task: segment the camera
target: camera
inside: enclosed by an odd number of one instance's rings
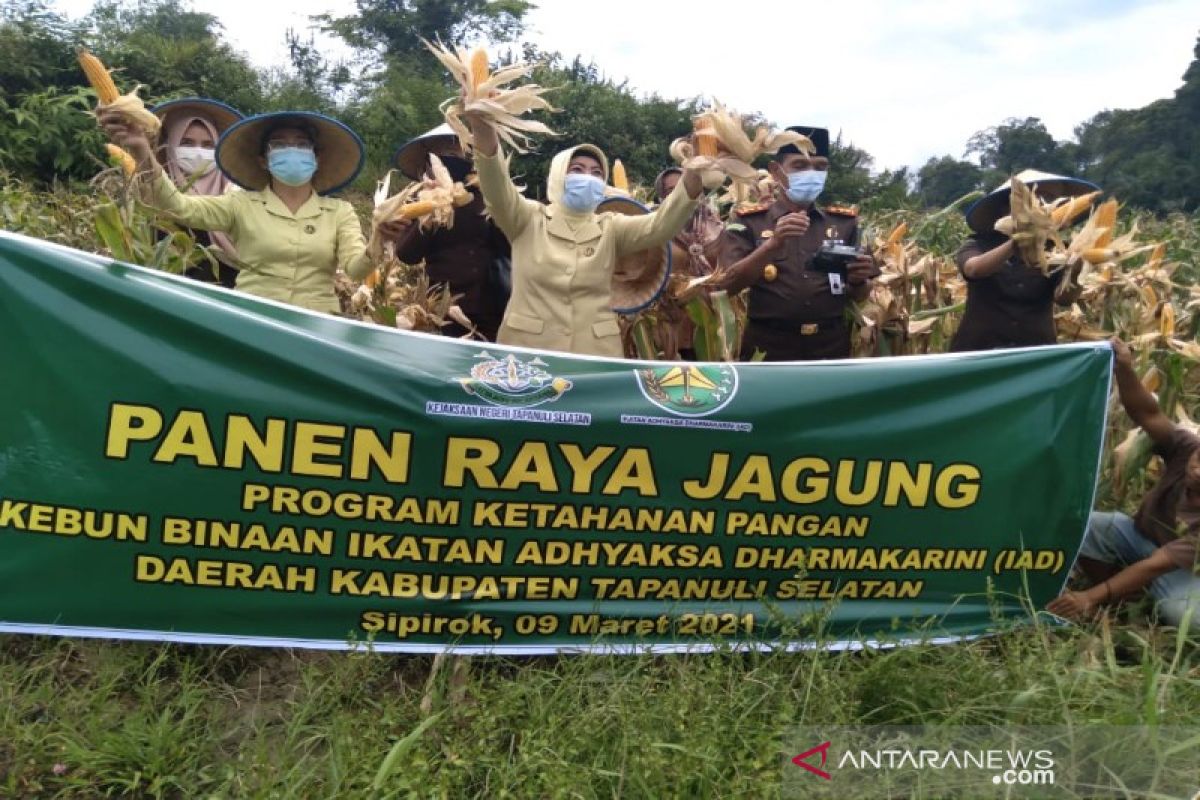
[[[838,243],[840,244],[824,244],[813,257],[811,264],[811,269],[827,273],[836,273],[844,277],[848,274],[848,265],[863,255],[863,251],[857,247]]]

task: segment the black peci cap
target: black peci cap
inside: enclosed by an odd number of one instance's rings
[[[828,158],[830,154],[830,146],[829,131],[825,128],[805,126],[791,126],[787,130],[802,134],[810,139],[815,149],[814,156]],[[779,149],[777,155],[782,156],[788,154],[798,154],[802,152],[794,145],[787,145]]]

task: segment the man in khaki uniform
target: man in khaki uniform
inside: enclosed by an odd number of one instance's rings
[[[475,162],[483,197],[495,223],[512,243],[513,291],[496,341],[502,344],[620,358],[623,350],[617,315],[611,308],[613,273],[618,257],[665,245],[690,219],[703,188],[698,174],[686,170],[680,187],[655,212],[640,216],[593,212],[604,197],[609,165],[603,152],[593,145],[582,145],[559,152],[553,159],[547,186],[548,206],[522,197],[512,182],[494,130],[484,118],[468,115],[475,142]]]
[[[796,126],[789,129],[810,137],[816,150],[810,157],[792,145],[782,148],[768,167],[778,186],[774,202],[736,211],[723,236],[721,262],[727,273],[720,285],[733,293],[749,287],[748,325],[743,338],[742,359],[749,360],[757,350],[764,353],[767,361],[813,360],[850,358],[850,328],[845,316],[848,301],[865,299],[870,291],[870,280],[880,273],[869,255],[860,255],[844,272],[818,270],[813,260],[824,244],[858,244],[857,211],[839,206],[816,207],[829,165],[829,138],[827,129]]]

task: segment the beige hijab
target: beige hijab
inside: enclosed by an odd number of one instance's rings
[[[209,120],[198,116],[171,119],[165,129],[166,149],[166,167],[169,177],[181,188],[186,187],[189,194],[211,196],[224,194],[231,185],[228,179],[214,163],[210,171],[192,181],[192,176],[185,172],[177,161],[176,153],[186,131],[194,122],[203,126],[215,142],[220,138],[217,129]],[[218,231],[210,231],[209,236],[214,245],[233,258],[237,258],[236,248],[226,234]]]

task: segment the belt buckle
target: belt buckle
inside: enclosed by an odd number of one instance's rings
[[[819,331],[819,323],[805,323],[800,326],[800,335],[805,336],[816,335]]]

